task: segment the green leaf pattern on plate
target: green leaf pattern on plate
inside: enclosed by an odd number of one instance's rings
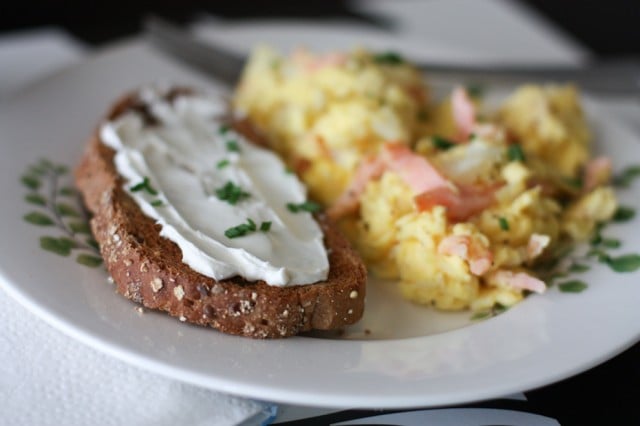
[[[588,284],[581,280],[575,279],[568,279],[570,275],[588,272],[595,260],[607,266],[613,271],[620,273],[628,273],[640,270],[640,254],[633,253],[618,255],[612,255],[609,250],[620,249],[623,245],[623,241],[601,234],[610,223],[625,223],[631,221],[636,215],[636,210],[630,206],[620,205],[609,222],[605,223],[599,223],[594,230],[590,243],[590,247],[586,254],[579,256],[573,254],[575,248],[567,246],[558,251],[553,259],[536,269],[538,275],[546,282],[548,287],[552,286],[557,280],[566,279],[556,285],[558,290],[563,293],[579,293],[588,289]],[[612,184],[621,189],[629,187],[635,179],[640,179],[640,166],[629,166],[613,179]],[[491,318],[505,311],[506,307],[497,305],[490,309],[473,313],[471,319],[476,320]],[[564,267],[559,267],[560,263],[564,263]],[[563,258],[566,262],[560,262]]]
[[[88,223],[89,218],[82,206],[77,193],[71,185],[61,186],[61,181],[68,177],[68,167],[64,165],[54,164],[50,160],[42,159],[37,163],[28,167],[26,173],[20,177],[20,182],[29,192],[24,196],[24,201],[39,209],[28,212],[22,217],[26,222],[38,226],[56,228],[61,235],[54,236],[50,235],[40,237],[40,247],[44,250],[67,258],[75,250],[81,251],[76,257],[76,263],[90,267],[96,267],[102,264],[98,245],[91,235],[91,230]]]

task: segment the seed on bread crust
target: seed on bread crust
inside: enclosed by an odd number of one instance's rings
[[[177,300],[182,300],[185,294],[185,292],[182,286],[180,285],[179,285],[175,287],[174,286],[173,293]]]
[[[154,293],[156,293],[163,288],[163,284],[164,286],[162,279],[158,277],[157,277],[153,279],[150,285],[151,285],[151,289],[152,289]]]

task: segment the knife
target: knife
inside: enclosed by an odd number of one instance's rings
[[[411,62],[433,80],[441,79],[447,81],[495,85],[511,85],[528,82],[541,82],[572,83],[584,90],[602,94],[640,95],[640,61],[636,57],[612,61],[594,61],[578,66],[563,66],[471,65],[450,64],[433,62],[423,64]],[[245,58],[229,50],[211,43],[202,41],[180,27],[161,18],[153,16],[145,20],[144,25],[147,38],[154,47],[196,69],[231,85],[236,85],[245,63]]]

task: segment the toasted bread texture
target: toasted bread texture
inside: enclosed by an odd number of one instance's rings
[[[316,217],[324,233],[330,266],[328,278],[324,281],[312,284],[283,287],[272,286],[262,281],[249,282],[238,276],[219,281],[198,273],[182,262],[182,252],[174,242],[160,236],[160,226],[142,212],[137,204],[123,188],[125,183],[119,175],[113,161],[115,152],[100,141],[99,130],[95,131],[90,140],[80,163],[75,172],[76,183],[92,216],[91,227],[107,268],[113,279],[118,293],[150,309],[160,310],[189,323],[212,327],[225,333],[260,338],[287,337],[306,331],[340,329],[361,319],[364,308],[366,270],[362,262],[346,240],[323,213]],[[116,103],[107,115],[107,119],[111,120],[131,109],[145,115],[144,107],[135,94],[129,94]],[[174,90],[166,96],[177,96]],[[241,133],[243,125],[236,129]]]

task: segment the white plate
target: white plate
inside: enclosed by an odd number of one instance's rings
[[[87,136],[116,95],[151,79],[214,88],[211,83],[181,68],[137,42],[121,44],[20,94],[0,113],[0,185],[3,203],[0,213],[3,243],[0,247],[0,269],[6,290],[31,310],[66,333],[113,356],[158,373],[226,392],[269,400],[308,405],[344,407],[405,407],[450,404],[496,397],[545,385],[589,368],[618,353],[637,341],[640,334],[640,285],[637,274],[615,274],[599,263],[580,277],[591,286],[581,294],[564,294],[553,288],[546,295],[531,297],[506,313],[485,321],[470,323],[468,314],[448,314],[415,307],[403,301],[389,288],[372,283],[366,319],[341,338],[299,337],[282,340],[260,341],[224,335],[211,330],[183,324],[164,315],[148,312],[139,315],[133,304],[116,295],[104,271],[79,265],[70,257],[57,256],[38,247],[40,237],[55,234],[55,228],[35,226],[24,221],[22,216],[38,207],[25,202],[26,188],[19,183],[19,176],[40,158],[71,166],[79,160]],[[595,108],[591,112],[599,141],[618,167],[640,162],[637,138]],[[607,234],[624,240],[623,252],[640,252],[640,234],[632,232],[640,224],[636,221],[607,229]],[[640,184],[619,194],[624,204],[639,206]]]

